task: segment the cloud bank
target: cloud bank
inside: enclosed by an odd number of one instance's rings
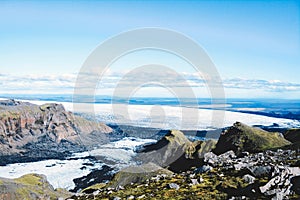
[[[160,87],[190,87],[194,89],[206,87],[206,81],[199,73],[179,73],[167,74],[163,73],[147,74],[131,74],[130,76],[126,76],[126,72],[111,72],[100,79],[99,77],[93,77],[93,74],[85,74],[79,82],[82,87],[90,87],[91,85],[95,85],[95,81],[97,81],[97,86],[98,90],[112,90],[117,87],[128,87],[133,85],[139,87],[151,88]],[[0,74],[0,93],[5,94],[35,94],[39,93],[46,94],[51,94],[55,93],[59,94],[63,94],[67,93],[72,94],[74,90],[75,83],[77,81],[77,74],[73,73],[74,74],[48,75],[27,75],[19,76],[8,74]],[[300,93],[300,83],[285,82],[278,80],[245,79],[241,78],[232,78],[230,79],[223,79],[223,85],[226,91],[234,90],[251,92],[257,90],[271,94],[290,93]]]

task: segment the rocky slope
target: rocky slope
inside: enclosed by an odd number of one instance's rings
[[[300,150],[286,149],[291,147],[291,143],[286,140],[280,135],[276,133],[271,133],[258,129],[250,127],[240,123],[235,123],[225,134],[221,136],[215,148],[216,141],[200,141],[190,142],[180,131],[171,131],[159,141],[155,144],[146,146],[140,155],[145,162],[150,161],[155,163],[147,164],[135,167],[129,167],[127,170],[117,173],[111,182],[107,184],[96,184],[71,197],[71,199],[160,199],[272,199],[299,199],[300,195]],[[220,152],[220,148],[226,152],[216,155],[214,151]],[[227,151],[220,147],[220,144],[226,145]],[[166,167],[165,171],[157,165]],[[286,150],[279,149],[281,147],[285,148]],[[173,166],[177,164],[177,168]]]
[[[47,181],[45,176],[36,174],[28,174],[16,179],[8,179],[0,178],[0,199],[7,200],[31,200],[33,199],[50,200],[65,199],[72,194],[62,189],[54,190],[52,186]]]
[[[45,158],[51,158],[62,157],[69,152],[81,150],[102,144],[108,140],[107,134],[112,132],[112,129],[104,124],[91,121],[85,119],[74,115],[70,112],[66,111],[62,105],[58,104],[47,104],[40,106],[29,103],[10,100],[0,101],[0,152],[1,160],[0,164],[5,164],[13,162],[16,158],[12,156],[18,156],[19,158],[18,162],[30,160],[39,160]]]

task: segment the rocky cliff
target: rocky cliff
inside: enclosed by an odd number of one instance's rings
[[[72,113],[65,110],[61,104],[45,104],[40,106],[29,103],[10,100],[0,101],[0,157],[2,155],[1,164],[12,162],[11,155],[17,155],[24,159],[29,158],[35,159],[60,156],[66,152],[78,151],[102,144],[108,140],[106,134],[112,132],[112,129],[104,124],[86,120],[86,119],[76,116]]]

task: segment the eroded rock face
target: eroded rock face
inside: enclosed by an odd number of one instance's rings
[[[268,132],[258,128],[251,127],[239,122],[235,122],[232,126],[222,133],[214,150],[214,153],[219,155],[228,151],[232,150],[238,155],[246,151],[251,153],[255,153],[263,151],[269,149],[279,148],[291,144],[291,143],[281,136],[282,134],[274,132]]]
[[[85,149],[108,141],[106,134],[112,132],[112,129],[104,124],[86,120],[86,119],[76,116],[72,113],[65,110],[61,104],[47,104],[39,106],[30,103],[14,101],[15,100],[6,100],[4,101],[0,101],[0,156],[8,156],[18,154],[34,156],[34,152],[41,154],[44,150],[45,153],[54,152],[62,153],[62,152],[78,150],[84,146]]]

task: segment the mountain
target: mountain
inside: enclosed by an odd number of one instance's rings
[[[40,106],[25,102],[21,102],[13,100],[2,100],[0,103],[0,152],[1,160],[0,164],[4,164],[14,162],[14,158],[11,156],[18,156],[20,160],[18,162],[29,160],[37,160],[45,158],[54,158],[66,156],[69,152],[80,151],[97,146],[108,141],[107,134],[111,133],[112,129],[104,124],[87,120],[72,113],[65,110],[61,104],[45,104]]]
[[[254,153],[262,151],[269,149],[273,149],[281,147],[292,144],[285,139],[281,133],[274,132],[270,132],[257,128],[246,125],[240,122],[236,122],[230,127],[222,133],[214,150],[217,155],[219,155],[228,151],[233,150],[238,156],[243,152],[248,151],[246,152]]]

